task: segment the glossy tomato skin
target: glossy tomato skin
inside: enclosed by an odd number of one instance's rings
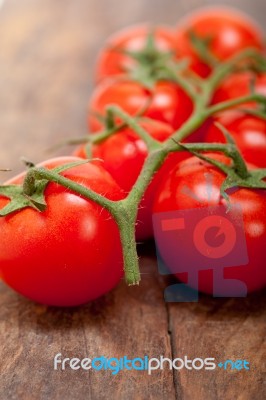
[[[107,77],[119,75],[123,74],[137,66],[137,62],[131,57],[122,52],[124,51],[137,52],[143,50],[146,46],[149,35],[152,31],[155,49],[163,53],[167,52],[171,52],[175,53],[175,36],[170,28],[159,26],[154,28],[146,24],[138,25],[128,27],[118,32],[111,36],[104,47],[99,54],[96,64],[95,73],[96,71],[96,81],[99,82]]]
[[[107,139],[107,140],[98,145],[93,146],[92,152],[92,156],[101,160],[100,162],[103,166],[112,176],[123,190],[127,193],[131,190],[140,173],[148,153],[145,143],[130,128],[125,128]],[[163,178],[165,173],[180,161],[188,157],[187,153],[183,152],[169,155],[165,163],[155,176],[148,188],[140,205],[137,219],[136,232],[136,238],[141,241],[152,237],[153,232],[151,219],[153,198],[159,182]],[[139,124],[154,138],[162,142],[169,138],[174,132],[171,126],[162,122],[151,120],[144,120]],[[84,144],[74,151],[74,155],[83,158],[87,158]]]
[[[229,75],[222,83],[215,93],[213,98],[212,103],[215,104],[225,101],[236,99],[240,97],[246,96],[250,94],[251,85],[254,85],[254,89],[256,93],[266,96],[266,74],[259,74],[257,75],[250,71]],[[243,104],[235,108],[243,107],[247,107],[247,106],[252,108],[256,107],[256,103],[249,103]]]
[[[43,304],[57,306],[74,306],[89,302],[108,292],[117,285],[123,276],[123,269],[122,252],[118,228],[115,222],[108,212],[94,202],[87,200],[59,185],[50,182],[45,191],[45,196],[47,203],[47,209],[42,213],[30,208],[18,211],[0,219],[0,268],[2,279],[14,290],[30,299]],[[70,169],[60,174],[98,192],[113,200],[123,199],[124,194],[108,173],[102,167],[88,163]],[[81,160],[75,157],[61,157],[41,163],[48,169],[71,162]],[[6,184],[19,184],[23,178],[23,174],[11,180]],[[0,196],[0,208],[7,204],[9,200]]]
[[[127,128],[116,133],[100,144],[92,147],[92,157],[100,159],[99,163],[109,172],[123,190],[127,193],[131,190],[140,173],[148,154],[146,144],[131,129]],[[165,179],[169,171],[181,161],[191,156],[188,152],[176,152],[168,155],[164,163],[154,177],[147,189],[141,202],[137,218],[136,235],[137,240],[144,240],[153,236],[152,219],[151,221],[153,199],[158,186],[161,180]],[[173,128],[169,125],[165,123],[149,119],[144,119],[139,123],[154,139],[163,142],[169,138],[174,132]],[[209,119],[205,124],[191,135],[187,140],[191,142],[203,141],[203,136],[211,123]],[[87,158],[85,144],[77,148],[73,154],[82,158]]]
[[[167,123],[175,129],[177,129],[186,121],[193,111],[193,104],[191,100],[178,85],[167,81],[161,81],[155,84],[154,89],[150,91],[138,82],[122,79],[108,79],[99,84],[93,93],[89,103],[89,107],[88,124],[90,132],[96,132],[104,128],[94,114],[105,115],[107,106],[115,104],[119,106],[130,115],[134,116],[141,112],[143,116],[163,122]]]
[[[101,164],[111,175],[119,185],[119,186],[127,192],[129,192],[137,179],[148,153],[147,148],[143,140],[130,128],[125,128],[114,134],[101,143],[92,147],[92,157],[103,160]],[[140,126],[148,132],[150,136],[159,141],[162,142],[169,138],[174,132],[170,125],[157,121],[149,119],[140,121]],[[74,155],[79,157],[86,158],[85,147],[83,144],[75,150]]]
[[[223,61],[233,56],[238,52],[247,48],[255,48],[259,50],[263,50],[263,35],[256,23],[245,14],[235,9],[224,7],[209,7],[190,14],[178,23],[177,30],[177,56],[191,59],[191,69],[203,78],[207,77],[210,73],[211,69],[206,63],[202,61],[191,43],[190,34],[192,32],[202,39],[210,39],[210,43],[208,47],[210,51],[218,60]]]
[[[227,206],[225,200],[220,197],[220,188],[224,178],[224,174],[214,167],[194,157],[191,158],[182,162],[175,168],[171,172],[166,180],[160,186],[155,198],[153,212],[161,212],[181,210],[198,209],[211,206],[224,205],[225,210]],[[241,207],[242,211],[247,250],[249,260],[247,265],[224,268],[224,277],[228,279],[237,279],[245,283],[249,293],[263,288],[266,284],[266,272],[264,258],[264,251],[266,236],[266,210],[265,206],[266,196],[266,191],[262,190],[253,190],[242,188],[230,194],[230,200],[232,205],[237,205]],[[200,291],[208,294],[212,294],[213,286],[213,277],[209,270],[200,271],[199,288]],[[222,156],[212,155],[209,154],[210,157],[215,158],[228,164],[229,160]],[[206,174],[212,177],[212,184],[211,191],[207,183]],[[186,274],[177,274],[176,276],[186,283]],[[193,244],[193,240],[187,244],[188,251]]]
[[[232,111],[228,112],[222,113],[215,119],[227,129],[235,141],[245,160],[251,164],[255,164],[260,168],[266,168],[266,121],[255,116],[249,115],[236,111]],[[212,142],[225,143],[226,141],[224,136],[219,128],[213,124],[212,124],[207,131],[205,138],[205,142]]]

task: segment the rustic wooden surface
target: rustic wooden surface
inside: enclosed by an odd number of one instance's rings
[[[143,280],[140,287],[128,288],[122,283],[118,288],[101,299],[81,308],[61,310],[37,305],[22,298],[0,283],[0,400],[100,399],[182,399],[189,400],[222,399],[261,400],[266,398],[266,310],[266,292],[261,292],[246,299],[213,299],[203,296],[198,304],[165,304],[163,300],[163,290],[167,283],[157,275],[155,261],[150,255],[152,245],[141,250]],[[137,0],[124,2],[120,0],[8,0],[0,10],[0,167],[11,167],[15,173],[21,169],[19,157],[23,155],[36,162],[47,157],[46,148],[66,136],[79,135],[86,131],[86,105],[93,82],[93,61],[98,49],[110,33],[126,25],[146,20],[173,24],[180,15],[197,5],[217,2],[158,0]],[[126,355],[133,357],[148,355],[154,357],[214,357],[218,360],[245,358],[251,363],[251,371],[188,371],[184,369],[180,372],[156,371],[150,376],[143,372],[124,371],[113,377],[109,372],[53,371],[53,356],[61,352],[65,357],[108,356],[119,357]],[[264,0],[240,0],[233,3],[257,18],[260,22],[264,23],[266,4]],[[0,176],[1,181],[10,175]]]

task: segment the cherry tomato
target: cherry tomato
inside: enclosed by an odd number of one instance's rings
[[[266,121],[256,116],[248,115],[235,111],[222,113],[217,119],[229,132],[231,134],[243,156],[246,161],[256,165],[261,168],[266,168]],[[213,124],[212,124],[207,132],[205,139],[206,142],[212,142],[225,143],[226,141],[224,136],[219,128]]]
[[[118,32],[114,35],[110,37],[103,49],[101,51],[96,62],[96,80],[99,81],[109,76],[119,75],[131,70],[137,66],[137,62],[131,57],[125,54],[126,51],[137,52],[144,50],[147,44],[149,34],[153,34],[154,47],[163,53],[172,51],[174,54],[175,50],[175,35],[168,27],[157,27],[153,29],[150,25],[138,25],[136,26],[128,27]]]
[[[129,128],[124,128],[111,136],[101,143],[92,147],[92,155],[94,158],[98,158],[104,161],[103,166],[109,172],[119,185],[122,188],[127,192],[129,192],[137,179],[148,153],[147,148],[143,140],[137,136],[137,134]],[[170,125],[158,121],[145,119],[140,122],[140,126],[146,130],[153,138],[162,142],[171,136],[174,132]],[[85,149],[86,145],[82,145],[75,150],[74,155],[83,158],[87,158]]]
[[[257,75],[252,72],[241,72],[243,73],[233,74],[229,76],[225,79],[215,93],[213,98],[212,103],[215,104],[225,101],[232,100],[241,97],[246,96],[250,94],[252,85],[254,85],[254,91],[259,94],[266,95],[266,74],[261,74]],[[256,107],[256,103],[251,102],[240,105],[236,108],[250,107],[252,108]]]
[[[191,59],[191,69],[202,77],[206,77],[210,74],[211,70],[210,66],[203,61],[195,49],[191,41],[190,35],[193,33],[200,39],[206,40],[207,48],[218,60],[223,61],[229,58],[245,48],[250,48],[263,49],[263,35],[256,23],[245,14],[237,10],[224,7],[211,7],[192,13],[179,22],[177,29],[177,56]]]
[[[107,211],[92,201],[86,199],[57,184],[50,182],[45,189],[45,196],[48,208],[42,213],[29,207],[0,218],[0,270],[2,278],[11,288],[30,299],[47,305],[62,306],[76,306],[93,300],[106,293],[116,286],[123,277],[123,265],[122,252],[118,227],[113,219]],[[124,193],[109,174],[100,166],[88,163],[70,169],[60,174],[67,178],[101,194],[112,200],[118,200],[124,198]],[[40,165],[44,166],[49,169],[75,161],[81,160],[75,157],[61,157],[46,161]],[[24,173],[10,180],[7,184],[17,184],[22,183]],[[1,195],[0,200],[0,210],[10,201]]]
[[[100,144],[92,147],[92,157],[102,159],[101,165],[109,172],[119,185],[123,189],[127,192],[131,190],[139,175],[148,154],[146,144],[131,129],[126,128],[116,133]],[[143,240],[152,237],[153,233],[151,216],[152,214],[152,206],[155,193],[159,183],[177,163],[191,155],[187,152],[177,152],[169,155],[157,173],[148,187],[141,202],[137,219],[136,234],[137,240]],[[161,142],[169,138],[174,132],[172,127],[165,123],[148,119],[143,119],[140,124],[153,138]],[[203,140],[203,135],[210,123],[208,120],[204,125],[190,136],[188,140],[196,142]],[[75,150],[74,155],[83,158],[87,158],[85,144]]]
[[[128,128],[125,128],[110,137],[99,145],[93,146],[92,155],[94,158],[98,158],[104,161],[101,165],[109,172],[119,185],[126,192],[130,192],[140,173],[145,160],[148,154],[147,148],[143,140],[139,138],[135,132]],[[159,182],[167,171],[172,168],[175,164],[188,156],[185,152],[169,155],[165,164],[157,174],[149,186],[140,205],[137,221],[136,230],[136,236],[137,240],[144,240],[152,236],[152,229],[151,212],[154,194]],[[170,137],[174,132],[172,127],[165,123],[153,120],[143,120],[140,124],[152,137],[162,142]],[[75,150],[74,155],[83,158],[87,158],[84,144]]]
[[[222,172],[208,163],[200,160],[196,157],[192,157],[182,162],[175,168],[170,173],[165,181],[161,184],[155,197],[154,208],[154,213],[183,210],[189,210],[193,209],[198,210],[198,216],[200,221],[202,210],[207,207],[220,206],[226,211],[228,206],[220,194],[220,189],[225,177]],[[266,191],[251,189],[241,188],[230,193],[230,201],[232,206],[236,205],[241,207],[243,216],[243,221],[244,233],[247,248],[248,262],[244,265],[234,264],[239,266],[228,266],[224,265],[224,278],[239,280],[245,283],[249,293],[259,289],[266,285],[266,272],[264,258],[264,251],[266,236],[266,210],[265,206],[266,196]],[[214,270],[201,270],[195,259],[195,268],[200,275],[199,286],[191,286],[203,292],[211,294],[213,290],[213,278]],[[194,251],[195,245],[192,238],[186,236],[186,242],[183,241],[182,245],[188,253]],[[209,157],[215,158],[228,164],[229,160],[223,156],[209,154]],[[184,270],[182,274],[176,274],[178,278],[185,282],[188,278]],[[167,266],[174,271],[173,262],[173,256]],[[187,219],[184,226],[192,222]],[[178,242],[175,249],[178,255]],[[165,258],[167,255],[160,254]],[[242,247],[245,243],[241,243]]]
[[[128,113],[133,116],[139,113],[147,117],[170,124],[174,129],[178,129],[188,118],[191,114],[193,109],[193,104],[191,100],[178,85],[168,81],[158,82],[151,92],[139,83],[127,80],[112,79],[108,79],[98,85],[92,95],[89,105],[89,112],[88,123],[90,131],[94,132],[104,128],[94,114],[99,114],[103,116],[108,105],[115,104],[119,106]]]

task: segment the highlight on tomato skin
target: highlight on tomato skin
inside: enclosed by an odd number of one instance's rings
[[[225,78],[215,92],[212,100],[212,104],[217,104],[221,102],[236,99],[245,96],[249,95],[253,86],[255,93],[266,96],[266,73],[255,73],[251,71],[242,72],[234,73]],[[233,108],[258,108],[257,104],[254,102],[249,102]]]
[[[126,127],[115,133],[100,143],[92,145],[92,157],[100,159],[101,164],[111,175],[123,190],[129,192],[136,181],[140,173],[145,160],[148,155],[147,147],[143,140],[130,128]],[[138,122],[141,127],[153,138],[161,142],[162,142],[169,138],[174,132],[173,128],[168,124],[150,119],[141,118]],[[86,144],[80,146],[74,151],[73,155],[78,156],[82,158],[86,158]]]
[[[142,139],[134,132],[129,128],[125,128],[114,134],[100,144],[92,146],[92,157],[100,159],[99,163],[109,172],[123,190],[127,193],[131,190],[137,179],[143,166],[144,162],[148,155],[147,147]],[[152,220],[151,221],[153,199],[159,182],[165,178],[170,170],[180,162],[191,155],[187,152],[183,151],[170,154],[168,156],[148,187],[139,206],[136,229],[136,239],[140,241],[148,239],[153,236]],[[163,142],[169,138],[174,132],[173,128],[168,124],[150,119],[141,118],[139,123],[154,139]],[[211,122],[210,118],[196,131],[186,141],[201,142],[204,135]],[[73,155],[83,158],[87,158],[86,151],[86,143],[75,149]]]
[[[112,290],[124,277],[122,248],[119,229],[113,217],[105,208],[54,182],[49,182],[45,190],[46,210],[41,212],[29,207],[0,218],[0,275],[5,283],[22,295],[34,301],[51,306],[77,306],[98,298]],[[220,64],[245,49],[252,48],[263,54],[265,47],[261,31],[257,24],[242,12],[226,7],[210,7],[191,13],[179,22],[175,31],[163,26],[152,28],[147,24],[127,28],[110,37],[96,61],[96,79],[98,83],[91,96],[88,107],[87,124],[91,135],[106,128],[106,109],[112,105],[117,105],[132,117],[138,116],[138,122],[152,137],[160,142],[166,141],[197,111],[191,98],[171,77],[156,73],[141,81],[126,72],[137,68],[137,62],[123,51],[145,51],[153,29],[154,47],[163,53],[167,53],[177,61],[176,69],[200,89],[201,81],[193,72],[207,79],[213,68],[195,48],[195,42],[200,41],[206,56],[214,57]],[[140,242],[153,237],[152,212],[198,209],[215,205],[227,206],[219,191],[225,177],[221,171],[187,152],[170,152],[149,184],[139,205],[136,226],[136,241]],[[92,157],[98,159],[66,170],[60,174],[114,201],[125,199],[140,175],[148,153],[145,143],[135,132],[128,128],[123,128],[99,144],[92,145]],[[246,161],[265,169],[266,131],[266,121],[258,116],[243,113],[243,107],[258,112],[258,103],[250,102],[210,118],[183,142],[205,142],[225,143],[224,136],[214,123],[218,121],[228,130]],[[250,293],[266,286],[266,272],[263,261],[266,233],[266,191],[242,188],[230,194],[231,202],[242,207],[249,260],[247,266],[231,267],[225,271],[225,278],[244,280]],[[266,74],[259,67],[255,70],[242,70],[227,76],[216,90],[211,101],[211,105],[249,95],[252,88],[258,93],[266,96]],[[38,165],[49,169],[86,158],[85,144],[75,149],[74,156],[53,158]],[[207,271],[202,271],[199,290],[212,295],[212,275]],[[207,154],[228,165],[232,161],[222,154]],[[6,185],[23,183],[25,172],[8,181]],[[212,174],[212,192],[206,189],[206,178],[208,174]],[[7,197],[0,195],[0,210],[11,201]],[[150,57],[152,63],[160,54],[146,53],[144,63]],[[184,59],[190,59],[190,64],[186,70],[179,69],[178,63],[185,67]],[[177,274],[178,279],[185,282],[186,276]],[[123,121],[116,117],[113,122],[118,125]],[[190,251],[192,243],[186,243],[186,251]]]
[[[156,50],[163,54],[167,52],[173,52],[173,56],[175,53],[175,36],[173,31],[170,27],[162,26],[153,26],[148,23],[145,24],[129,26],[121,30],[110,36],[104,46],[100,51],[96,60],[95,73],[96,82],[98,83],[108,77],[122,75],[133,69],[138,67],[138,62],[124,52],[137,52],[142,51],[147,47],[147,43],[149,39],[149,35],[152,35],[153,44]]]
[[[98,298],[113,289],[123,278],[123,261],[119,230],[110,213],[94,202],[81,197],[60,185],[50,182],[45,190],[47,208],[43,213],[28,207],[0,219],[0,274],[5,283],[19,293],[32,300],[46,305],[61,306],[77,306]],[[107,171],[100,166],[92,163],[87,163],[72,168],[60,174],[113,200],[119,200],[125,197],[124,193]],[[79,160],[78,157],[61,157],[46,161],[40,165],[49,169]],[[20,174],[7,182],[7,184],[18,184],[22,182],[24,174]],[[10,201],[6,197],[0,196],[0,210]]]
[[[237,146],[246,162],[257,165],[260,168],[266,168],[266,120],[254,115],[249,115],[238,110],[232,110],[221,113],[216,117],[214,122],[218,122],[225,128],[235,141]],[[204,141],[212,143],[226,143],[226,140],[220,128],[213,123],[206,131]]]
[[[183,210],[198,209],[221,205],[228,206],[225,199],[220,196],[220,189],[225,177],[223,173],[215,167],[210,164],[195,157],[191,157],[181,163],[173,169],[159,187],[154,200],[153,209],[154,213]],[[266,210],[265,206],[266,198],[266,190],[240,188],[229,195],[232,206],[236,205],[241,207],[243,216],[244,232],[246,241],[247,251],[249,261],[246,265],[232,266],[224,266],[224,278],[240,280],[246,284],[249,293],[259,290],[266,285],[266,272],[264,259],[266,234]],[[213,280],[212,271],[206,270],[201,270],[199,286],[194,288],[206,294],[213,294]],[[212,158],[223,162],[228,165],[231,160],[220,154],[213,154],[209,153],[208,156]],[[185,273],[175,275],[178,279],[185,283],[187,282],[187,277]],[[190,241],[182,244],[189,252],[194,243]],[[211,190],[206,179],[207,175],[212,177]],[[172,260],[173,265],[167,264],[167,267],[174,270],[174,264],[175,260]],[[255,168],[255,166],[249,165],[249,168]],[[178,252],[178,243],[176,250]],[[198,268],[197,264],[194,268]]]
[[[193,46],[191,39],[191,32],[198,38],[202,40],[207,49],[214,57],[220,61],[224,61],[233,56],[240,51],[249,48],[254,48],[260,50],[265,50],[264,42],[262,30],[258,24],[245,13],[231,7],[219,6],[202,8],[190,13],[178,22],[176,31],[177,57],[183,57],[191,60],[190,68],[200,76],[204,78],[208,77],[212,69],[208,63],[204,62]]]
[[[172,126],[175,130],[181,127],[191,114],[193,110],[193,102],[185,92],[176,84],[170,81],[160,81],[156,83],[151,91],[138,82],[126,79],[110,78],[102,82],[96,87],[91,96],[88,107],[88,128],[91,133],[96,132],[103,129],[103,125],[96,116],[98,115],[105,116],[107,106],[112,105],[118,105],[131,116],[141,115],[152,119],[167,123]],[[118,118],[115,122],[121,122]]]
[[[140,173],[148,153],[146,145],[142,139],[133,131],[128,127],[119,131],[101,143],[92,147],[92,157],[100,159],[99,163],[107,170],[123,190],[127,193],[131,190],[137,179]],[[139,207],[136,229],[136,239],[140,241],[150,238],[153,234],[151,218],[151,207],[155,190],[159,182],[164,176],[168,169],[187,156],[183,151],[182,154],[169,155],[165,164],[157,174],[148,187]],[[162,142],[168,139],[174,132],[173,128],[168,124],[150,119],[142,118],[139,124],[155,139]],[[73,155],[83,158],[87,158],[85,149],[87,144],[79,146],[74,152]]]

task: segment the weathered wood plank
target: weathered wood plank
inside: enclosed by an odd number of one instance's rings
[[[266,333],[265,292],[244,300],[216,300],[205,297],[197,304],[173,304],[166,306],[162,297],[165,280],[156,276],[155,259],[149,256],[153,249],[148,249],[142,261],[143,280],[139,288],[126,288],[124,284],[103,298],[79,309],[61,310],[40,306],[21,298],[0,283],[0,399],[44,400],[49,399],[152,399],[251,399],[260,400],[265,398],[265,341]],[[179,15],[205,2],[196,0],[174,2],[170,0],[136,0],[128,3],[117,0],[57,0],[8,0],[0,11],[0,167],[11,167],[14,173],[22,168],[18,158],[23,155],[36,162],[46,158],[45,149],[63,138],[83,134],[86,130],[86,105],[93,82],[93,61],[99,48],[109,34],[124,26],[145,20],[174,24]],[[148,355],[152,357],[163,355],[167,357],[213,357],[223,360],[229,358],[245,358],[251,362],[251,371],[230,372],[219,370],[207,372],[183,370],[179,373],[155,371],[150,377],[146,373],[127,371],[112,377],[111,372],[53,371],[53,356],[59,352],[68,357],[79,357],[104,355],[119,357],[125,355],[133,357]],[[266,7],[264,0],[234,0],[235,4],[263,23]],[[1,174],[0,182],[11,174]]]
[[[141,371],[123,371],[113,376],[110,371],[74,371],[69,368],[64,371],[53,371],[53,358],[58,353],[62,353],[62,357],[90,358],[103,356],[120,358],[126,355],[130,358],[149,356],[154,357],[162,354],[171,358],[171,350],[168,332],[168,319],[165,305],[154,267],[148,257],[142,259],[143,280],[140,288],[129,288],[123,283],[115,290],[101,299],[81,308],[63,310],[37,305],[20,297],[0,284],[0,332],[1,336],[0,357],[0,388],[4,399],[87,399],[104,399],[108,398],[119,399],[175,399],[172,371],[156,371],[150,376]]]
[[[261,400],[265,398],[266,388],[266,341],[266,291],[252,295],[246,299],[212,299],[204,295],[198,304],[171,304],[169,308],[171,339],[174,358],[187,356],[191,359],[199,357],[204,359],[211,357],[215,358],[217,363],[224,362],[229,359],[235,360],[240,359],[250,361],[250,370],[231,370],[230,366],[226,370],[217,368],[213,371],[189,371],[183,368],[180,373],[175,373],[175,380],[181,389],[184,399],[212,400],[221,399],[229,400],[234,399],[248,400],[252,399]]]

